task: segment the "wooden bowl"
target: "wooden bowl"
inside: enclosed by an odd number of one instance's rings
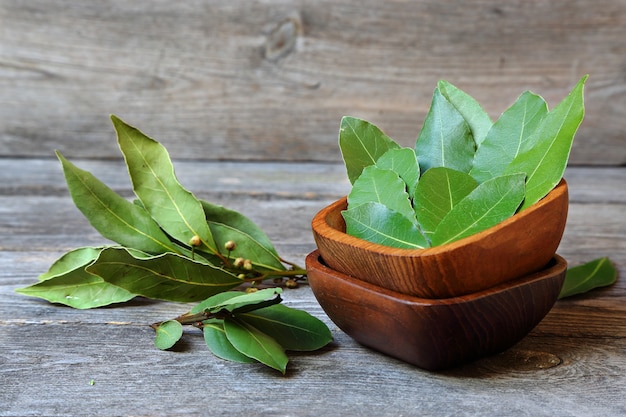
[[[563,179],[548,195],[531,207],[485,231],[445,245],[424,249],[402,249],[383,246],[345,234],[346,225],[341,212],[347,208],[347,198],[343,198],[323,209],[312,219],[312,229],[317,246],[323,259],[331,268],[372,284],[406,294],[426,298],[447,298],[477,292],[542,269],[555,254],[565,229],[568,207],[568,187]]]
[[[362,344],[407,362],[429,370],[446,369],[485,356],[500,352],[510,347],[527,335],[547,314],[556,301],[564,281],[567,262],[557,254],[543,270],[474,294],[439,300],[419,298],[388,290],[354,278],[330,268],[323,263],[318,251],[313,251],[306,259],[309,283],[317,300],[331,320],[346,333]]]

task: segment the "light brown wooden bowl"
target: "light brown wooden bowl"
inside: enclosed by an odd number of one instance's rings
[[[567,262],[556,254],[546,268],[540,271],[481,292],[454,298],[434,300],[414,297],[388,290],[351,277],[328,267],[323,262],[318,251],[313,251],[306,259],[309,283],[316,298],[330,319],[347,334],[362,344],[394,357],[428,370],[445,369],[505,350],[523,338],[540,322],[553,306],[560,292],[565,277]]]
[[[555,254],[565,229],[568,207],[568,189],[564,179],[548,195],[531,207],[487,230],[449,244],[425,249],[402,249],[383,246],[345,234],[345,223],[341,212],[347,208],[347,201],[345,197],[321,210],[312,221],[313,234],[320,253],[325,261],[331,268],[372,284],[406,294],[427,298],[447,298],[480,291],[539,270],[545,266]]]

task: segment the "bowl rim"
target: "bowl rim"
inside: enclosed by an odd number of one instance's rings
[[[545,268],[526,275],[473,293],[445,298],[425,298],[403,293],[379,286],[366,281],[363,281],[342,272],[333,269],[324,263],[321,255],[317,249],[306,256],[306,261],[307,269],[316,269],[321,272],[346,282],[347,284],[357,286],[369,292],[376,292],[381,296],[405,303],[417,305],[431,306],[442,305],[452,305],[465,303],[494,295],[507,290],[513,287],[522,286],[531,282],[547,278],[565,272],[567,268],[567,261],[558,254],[554,254],[549,263]]]
[[[360,247],[364,249],[386,255],[404,257],[434,255],[454,250],[459,247],[470,245],[487,238],[500,230],[542,208],[565,195],[567,199],[568,189],[567,182],[562,178],[558,184],[544,197],[533,205],[517,213],[494,226],[481,232],[477,233],[447,244],[420,249],[395,248],[367,241],[348,234],[329,225],[326,219],[330,214],[347,207],[347,195],[320,210],[314,217],[312,221],[312,230],[325,239],[336,241],[354,247]]]

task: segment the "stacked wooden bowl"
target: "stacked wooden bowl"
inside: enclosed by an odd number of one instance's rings
[[[362,344],[421,367],[432,370],[447,368],[504,350],[519,341],[538,324],[554,305],[564,281],[567,263],[555,253],[564,232],[568,207],[567,183],[562,182],[536,204],[487,230],[452,243],[432,248],[415,250],[386,247],[362,240],[346,234],[341,212],[346,209],[346,198],[342,199],[321,210],[313,219],[312,226],[318,249],[307,257],[307,267],[310,285],[319,303],[331,319],[344,331]]]

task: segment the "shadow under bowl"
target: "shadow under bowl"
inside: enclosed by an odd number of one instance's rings
[[[446,299],[425,299],[399,293],[370,284],[334,270],[325,265],[317,250],[307,256],[306,261],[309,283],[316,298],[328,316],[337,326],[354,339],[364,345],[427,370],[437,370],[449,368],[486,356],[506,350],[527,335],[548,313],[557,299],[564,281],[567,262],[556,254],[543,270],[477,293]]]
[[[539,270],[545,267],[555,254],[564,232],[568,209],[568,187],[563,179],[550,193],[537,203],[495,226],[484,231],[448,244],[424,249],[408,249],[394,248],[369,242],[344,233],[347,228],[341,212],[347,208],[347,197],[342,198],[318,212],[312,221],[312,229],[318,249],[323,259],[331,268],[370,283],[402,293],[427,298],[445,298],[474,293]]]

